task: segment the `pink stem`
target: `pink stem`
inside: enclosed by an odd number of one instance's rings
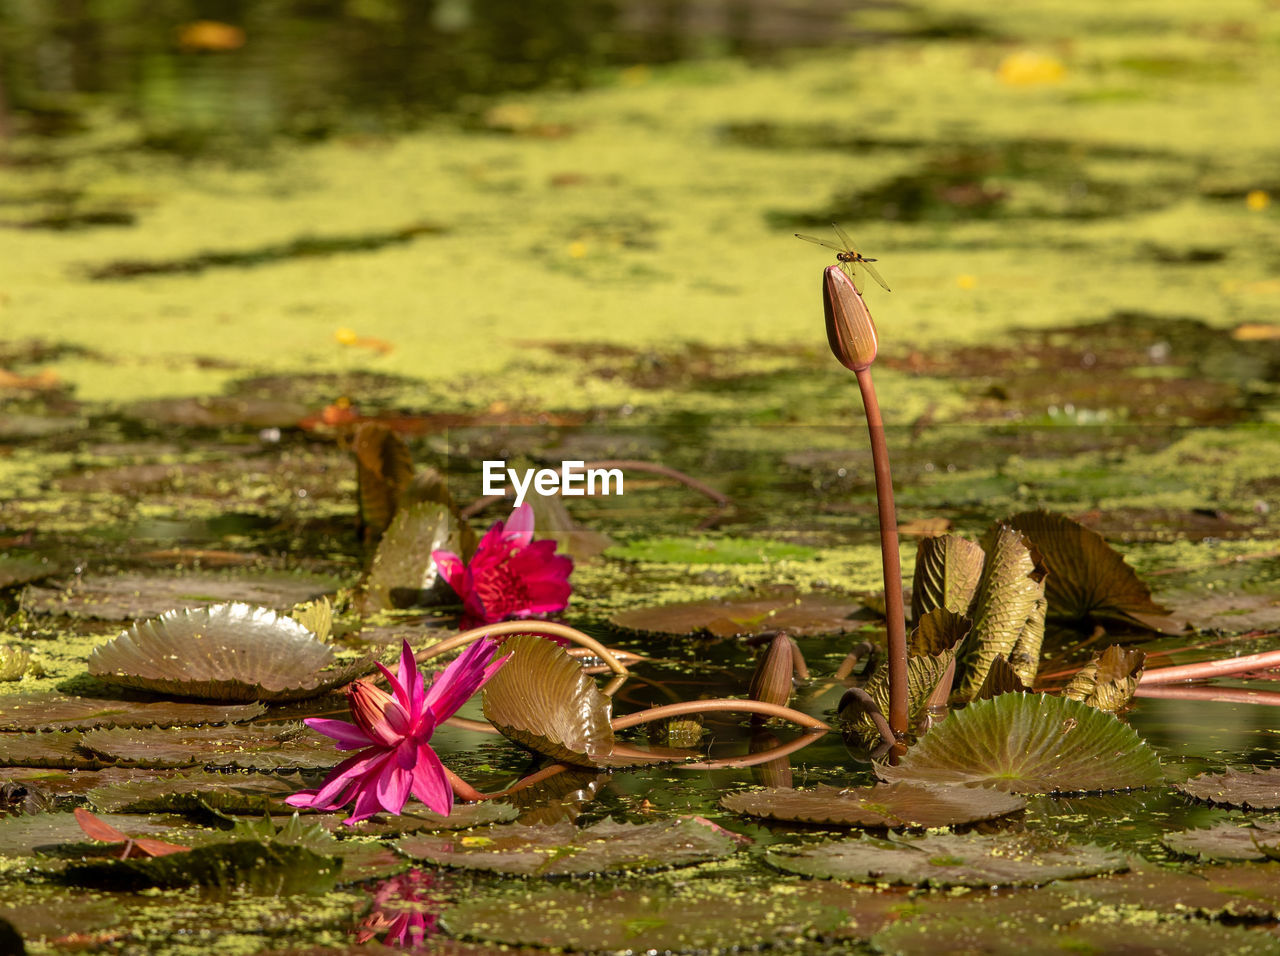
[[[569,626],[553,622],[537,620],[519,620],[486,625],[461,632],[415,654],[416,663],[423,663],[435,657],[464,646],[483,637],[516,634],[552,635],[566,638],[589,649],[605,663],[614,673],[627,674],[627,669],[609,649],[590,636]]]
[[[1135,697],[1254,704],[1280,706],[1280,692],[1272,691],[1199,685],[1195,686],[1165,686],[1161,685],[1149,686],[1140,683],[1135,692]]]
[[[1280,650],[1276,650],[1238,657],[1225,658],[1184,665],[1168,666],[1144,672],[1139,681],[1140,687],[1194,680],[1202,680],[1256,670],[1280,668]]]
[[[822,721],[787,707],[754,700],[721,699],[685,701],[656,707],[643,711],[616,718],[612,722],[612,727],[615,731],[668,717],[717,711],[743,711],[781,718],[811,729],[828,731],[832,728]]]

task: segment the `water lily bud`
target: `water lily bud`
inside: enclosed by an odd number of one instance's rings
[[[792,688],[793,658],[793,642],[785,633],[778,633],[761,654],[749,688],[749,697],[755,700],[784,706],[788,703]]]
[[[878,347],[877,333],[872,317],[863,299],[846,273],[837,264],[826,268],[824,274],[823,297],[826,326],[830,348],[837,359],[850,370],[858,371],[868,368],[876,358]]]
[[[394,746],[404,739],[407,725],[403,709],[395,699],[366,680],[357,679],[347,688],[348,706],[355,722],[371,739],[384,746]]]

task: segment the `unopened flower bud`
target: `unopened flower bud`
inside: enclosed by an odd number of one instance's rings
[[[752,699],[782,706],[788,703],[792,691],[793,657],[793,642],[785,633],[778,633],[761,654],[749,688],[749,695]]]
[[[826,268],[824,273],[823,296],[826,326],[830,348],[837,359],[850,370],[860,371],[869,367],[876,358],[878,347],[877,333],[872,317],[863,299],[846,273],[837,264]]]
[[[348,704],[355,723],[375,741],[384,746],[394,746],[404,738],[408,726],[404,710],[395,699],[366,680],[357,679],[347,688]]]

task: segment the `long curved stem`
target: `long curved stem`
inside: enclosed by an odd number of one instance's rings
[[[808,746],[825,735],[825,731],[815,730],[806,733],[789,742],[767,750],[741,756],[693,763],[674,764],[672,769],[699,770],[708,770],[750,767],[789,755]]]
[[[888,720],[893,733],[901,739],[908,730],[907,652],[901,569],[896,513],[888,453],[883,424],[869,366],[855,371],[862,397],[869,431],[878,506],[887,625],[888,677],[890,702]]]
[[[523,778],[504,790],[492,793],[480,792],[445,766],[444,771],[454,793],[458,798],[468,802],[479,802],[504,797],[534,785],[570,769],[567,764],[555,763]]]
[[[547,635],[563,637],[589,649],[605,663],[615,674],[629,674],[626,667],[609,649],[592,637],[574,628],[559,623],[537,620],[521,620],[487,625],[461,632],[415,654],[415,660],[420,664],[442,654],[455,650],[483,637],[521,633]]]
[[[832,728],[823,721],[787,707],[754,700],[725,699],[687,701],[654,707],[647,710],[615,718],[610,724],[615,731],[670,717],[716,711],[749,712],[783,719],[811,729],[828,731]]]
[[[1201,680],[1253,671],[1280,668],[1280,650],[1243,656],[1218,659],[1184,665],[1168,666],[1144,672],[1139,681],[1140,687],[1194,680]]]

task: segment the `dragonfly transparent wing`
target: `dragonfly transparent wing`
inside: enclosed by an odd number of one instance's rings
[[[843,244],[843,251],[851,252],[857,256],[861,255],[857,247],[847,233],[836,223],[831,224],[839,239]]]
[[[799,234],[795,234],[796,238],[811,242],[832,250],[839,252],[846,251],[844,247],[835,242],[811,236]]]
[[[886,291],[891,291],[888,285],[875,268],[874,266],[864,259],[855,264],[862,268]]]
[[[847,233],[837,223],[831,223],[839,239],[844,243],[844,251],[852,253],[857,257],[855,262],[848,264],[865,270],[885,291],[891,291],[888,285],[868,259],[864,258]],[[852,268],[848,270],[854,280],[855,288],[861,291],[858,281],[852,274],[854,270]]]

